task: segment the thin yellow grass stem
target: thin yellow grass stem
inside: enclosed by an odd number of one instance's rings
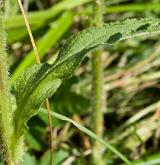
[[[50,142],[51,154],[50,152],[51,156],[50,161],[50,165],[52,165],[53,159],[53,139],[52,141],[53,133],[52,128],[52,124],[51,120],[52,122],[51,111],[49,101],[50,100],[46,99],[46,106],[48,114],[49,127],[50,131]]]
[[[24,19],[27,30],[31,41],[35,56],[36,60],[36,63],[39,64],[41,63],[37,48],[35,42],[34,38],[32,34],[30,26],[26,15],[22,4],[21,1],[22,0],[18,0],[18,3],[22,14]],[[52,134],[53,136],[52,129],[52,125],[51,118],[52,120],[50,107],[49,102],[49,101],[50,100],[46,99],[46,106],[48,114],[49,125],[50,133],[50,146],[51,154],[50,165],[54,164],[53,163],[53,147]]]
[[[18,0],[19,6],[23,16],[27,30],[32,44],[34,51],[36,59],[37,64],[40,64],[41,63],[40,60],[37,48],[32,34],[28,20],[24,10],[23,6],[21,2],[21,0]]]

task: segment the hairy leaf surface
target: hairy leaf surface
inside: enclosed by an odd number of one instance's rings
[[[135,19],[131,19],[123,22],[118,22],[109,24],[99,27],[87,29],[77,34],[72,36],[66,43],[60,51],[57,59],[53,65],[45,64],[41,65],[32,67],[23,72],[23,74],[19,77],[14,86],[14,89],[17,101],[17,109],[15,113],[17,133],[20,137],[24,132],[24,127],[29,119],[38,112],[39,106],[43,103],[45,99],[51,97],[60,85],[62,79],[67,78],[72,75],[75,70],[88,52],[92,51],[99,47],[105,46],[109,46],[119,41],[137,36],[149,34],[155,32],[160,32],[160,19],[153,19],[147,18],[139,20]]]

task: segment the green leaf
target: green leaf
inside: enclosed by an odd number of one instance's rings
[[[38,163],[35,157],[29,154],[30,153],[25,153],[24,156],[24,165],[38,165]]]
[[[77,122],[67,117],[57,113],[53,112],[51,112],[51,115],[56,118],[61,120],[66,121],[71,123],[81,131],[83,132],[95,140],[96,140],[102,144],[110,150],[121,159],[126,163],[129,165],[131,165],[130,161],[121,153],[114,147],[106,141],[99,137],[91,131]],[[41,113],[42,112],[45,114],[47,114],[47,111],[45,109],[41,109]]]
[[[55,165],[59,165],[63,164],[63,161],[69,157],[69,153],[67,151],[63,150],[58,150],[60,151],[55,151],[54,153],[54,157],[53,164]],[[46,153],[41,157],[40,162],[39,164],[42,165],[50,165],[50,150],[46,151],[48,152],[44,152]]]
[[[17,109],[15,113],[16,130],[18,137],[22,136],[25,130],[24,128],[28,120],[33,116],[38,113],[38,109],[45,99],[51,97],[59,86],[60,86],[62,79],[70,77],[81,62],[87,53],[96,49],[103,46],[109,46],[119,41],[136,36],[144,35],[149,34],[160,31],[160,19],[153,19],[147,18],[139,20],[135,19],[132,19],[122,22],[108,24],[100,27],[87,29],[77,34],[72,36],[66,43],[60,51],[57,59],[54,64],[50,65],[48,64],[44,64],[39,66],[35,66],[26,70],[18,79],[14,85],[14,89],[17,101]]]
[[[98,47],[107,46],[109,46],[119,41],[137,36],[149,34],[152,32],[155,32],[160,31],[159,24],[160,26],[160,19],[156,19],[146,18],[141,20],[133,19],[127,20],[123,22],[113,23],[107,24],[100,27],[87,29],[83,31],[78,34],[71,37],[61,50],[59,54],[59,56],[55,64],[58,65],[73,56],[83,56],[90,51],[92,51]]]
[[[37,151],[41,151],[43,148],[39,141],[30,133],[27,133],[25,137],[26,140],[28,145],[29,145],[29,147]]]
[[[45,72],[48,67],[47,63],[44,65],[35,65],[29,68],[18,78],[13,90],[14,90],[16,97],[17,105],[17,109],[15,113],[15,119],[16,139],[20,138],[23,134],[26,128],[26,124],[27,122],[30,118],[38,113],[39,106],[46,100],[44,99],[51,97],[54,93],[61,83],[61,79],[54,77],[54,74],[48,74]]]

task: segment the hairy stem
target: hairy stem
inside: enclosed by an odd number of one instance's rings
[[[105,107],[104,100],[104,92],[103,73],[103,69],[102,54],[102,50],[98,50],[92,54],[92,89],[93,93],[92,108],[92,116],[93,130],[96,135],[100,137],[103,135],[103,111]],[[99,26],[103,24],[103,10],[102,6],[103,4],[102,0],[93,0],[94,8],[93,22],[93,26]],[[102,158],[102,154],[101,152],[102,148],[100,144],[96,141],[94,141],[93,144],[92,164],[97,165],[102,165],[103,163]]]
[[[13,165],[15,161],[12,152],[12,140],[14,129],[13,118],[11,101],[10,86],[9,84],[8,71],[6,56],[5,45],[5,34],[3,24],[3,23],[2,2],[0,0],[0,138],[1,142],[0,147],[2,154],[2,158],[5,163],[9,165]]]

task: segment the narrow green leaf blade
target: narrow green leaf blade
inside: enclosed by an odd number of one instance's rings
[[[121,159],[126,163],[129,165],[131,165],[131,162],[121,153],[114,147],[106,141],[105,141],[101,138],[99,137],[91,131],[77,122],[67,117],[57,113],[53,112],[51,112],[51,115],[56,118],[61,120],[66,121],[71,123],[81,131],[83,132],[95,140],[96,140],[102,144],[110,150]],[[46,114],[47,112],[46,110],[42,109],[41,108],[41,112]]]

